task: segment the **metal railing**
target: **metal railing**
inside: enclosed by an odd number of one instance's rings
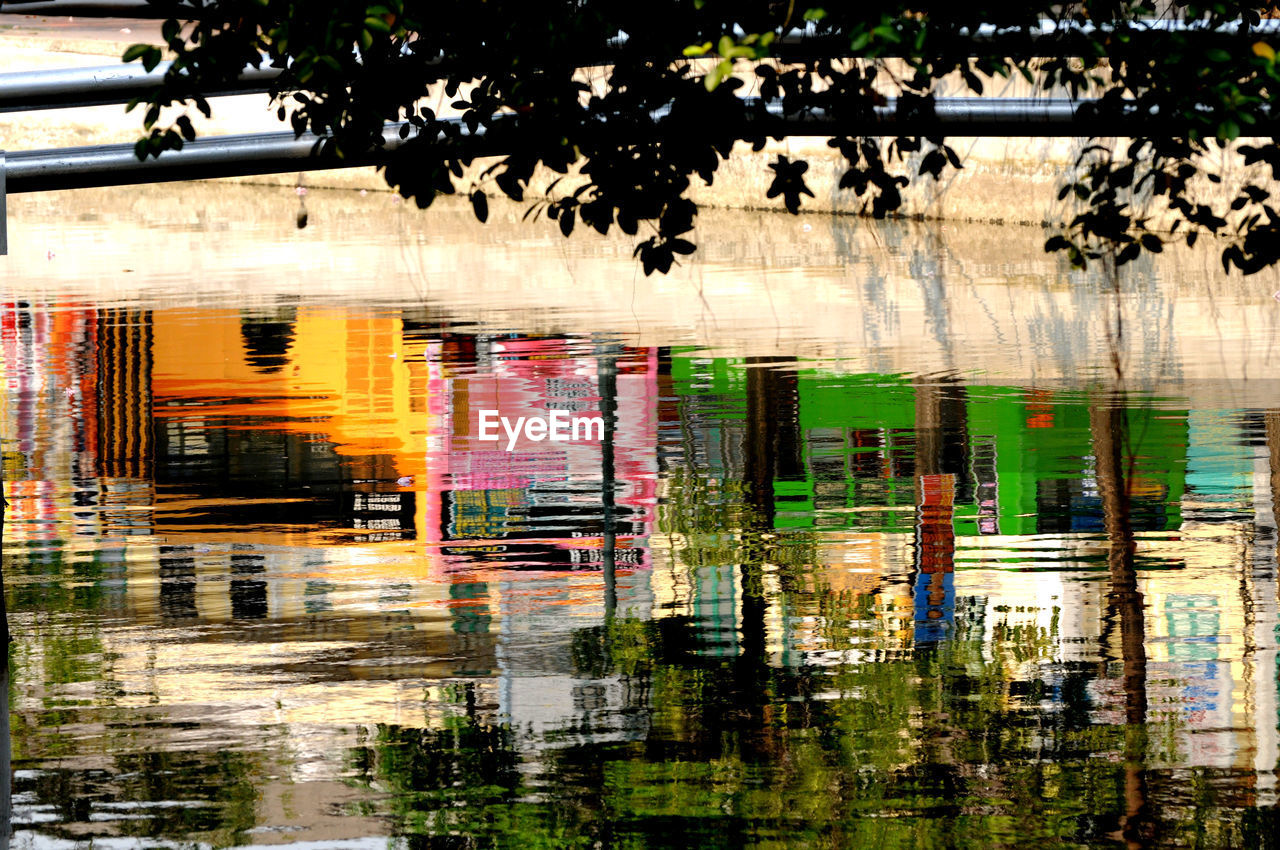
[[[383,129],[383,143],[356,157],[339,159],[320,148],[321,137],[283,132],[200,138],[175,151],[139,161],[131,144],[114,144],[8,153],[4,169],[9,194],[52,190],[225,177],[384,164],[408,141],[419,135],[413,126],[394,122]],[[1098,113],[1096,101],[1023,98],[942,98],[925,112],[916,103],[893,99],[864,116],[840,116],[818,109],[787,115],[779,102],[768,103],[760,110],[744,114],[742,131],[771,136],[919,135],[1022,137],[1129,136],[1176,132],[1179,125],[1148,112]],[[508,133],[491,139],[483,127],[461,138],[470,143],[462,152],[471,156],[498,155],[513,139]],[[1269,120],[1250,128],[1253,133],[1269,135],[1280,129],[1280,122]],[[653,112],[655,133],[660,133],[666,109]],[[506,130],[500,115],[496,128]]]
[[[388,124],[383,133],[383,143],[360,156],[339,158],[321,147],[323,139],[307,132],[298,137],[292,132],[263,133],[199,138],[161,156],[138,160],[133,144],[113,144],[8,153],[4,166],[9,194],[32,192],[257,175],[306,170],[318,170],[382,164],[415,133],[400,137],[401,124]]]
[[[191,17],[199,8],[184,2],[150,3],[145,0],[0,0],[0,14],[126,18],[145,19],[158,19]]]
[[[137,64],[121,64],[103,67],[0,73],[0,113],[115,104],[147,95],[157,87],[172,63],[164,61],[149,72]],[[283,70],[265,65],[258,67],[246,66],[237,80],[220,89],[200,93],[204,97],[267,92]]]
[[[6,154],[0,150],[0,255],[8,254],[7,229],[7,201],[6,172]]]

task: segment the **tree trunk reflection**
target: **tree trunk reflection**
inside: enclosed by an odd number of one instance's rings
[[[1272,410],[1265,413],[1265,436],[1269,454],[1270,490],[1272,505],[1272,515],[1276,522],[1280,524],[1280,411]],[[1277,529],[1277,558],[1280,558],[1280,529]]]
[[[4,660],[0,662],[0,717],[3,721],[0,731],[0,850],[9,850],[11,835],[12,793],[11,789],[12,775],[12,767],[9,712],[9,688],[8,647],[7,642],[4,646]]]
[[[11,802],[12,798],[11,783],[11,750],[9,708],[9,660],[10,638],[7,616],[7,604],[3,576],[3,540],[5,515],[7,504],[3,497],[3,473],[0,469],[0,850],[8,850],[11,833]]]
[[[1096,476],[1109,546],[1108,559],[1110,589],[1107,598],[1107,630],[1111,636],[1109,655],[1116,657],[1115,628],[1119,628],[1119,656],[1121,661],[1126,715],[1125,756],[1125,812],[1121,824],[1121,835],[1127,846],[1133,848],[1146,846],[1150,811],[1145,766],[1146,747],[1147,683],[1143,597],[1138,587],[1135,563],[1135,541],[1131,519],[1129,482],[1132,458],[1128,450],[1127,418],[1123,394],[1117,393],[1109,398],[1097,400],[1090,408],[1090,427],[1096,463]]]
[[[748,491],[747,513],[742,530],[741,580],[742,584],[741,623],[741,645],[737,681],[740,696],[750,712],[749,727],[760,735],[757,745],[763,749],[772,746],[765,720],[770,688],[767,630],[768,601],[765,584],[765,568],[773,556],[776,517],[775,480],[795,478],[803,467],[800,456],[799,433],[799,392],[796,372],[780,366],[796,362],[794,357],[753,357],[747,359],[746,382],[746,442],[744,446],[744,478]]]
[[[767,547],[776,524],[775,480],[795,478],[804,467],[800,457],[798,414],[798,382],[794,371],[775,367],[796,362],[793,357],[753,357],[747,359],[746,382],[746,444],[744,448],[744,477],[748,490],[748,513],[744,525],[745,554],[742,566],[744,651],[763,655],[765,644],[764,622],[767,604],[764,591],[764,567],[768,559]]]

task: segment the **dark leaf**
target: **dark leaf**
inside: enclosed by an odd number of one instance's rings
[[[939,150],[935,149],[926,154],[922,159],[919,168],[919,174],[922,176],[928,174],[936,180],[941,177],[941,173],[946,165],[946,159],[943,153]]]
[[[126,63],[136,61],[145,55],[153,49],[151,45],[145,44],[135,44],[128,47],[122,55],[122,61]]]
[[[486,194],[480,190],[472,191],[470,198],[474,213],[477,219],[482,223],[486,222],[489,214],[487,199]]]

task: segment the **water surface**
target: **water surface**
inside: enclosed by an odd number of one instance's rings
[[[1274,840],[1278,764],[1276,522],[1280,466],[1276,277],[1225,278],[1210,253],[1171,252],[1114,280],[1069,271],[1040,252],[1038,231],[722,213],[702,216],[699,256],[667,278],[643,278],[623,241],[560,238],[511,214],[482,229],[455,208],[411,214],[383,195],[310,193],[310,228],[296,231],[292,191],[209,184],[11,198],[13,255],[0,265],[6,515],[3,570],[11,628],[12,847],[557,847],[1258,846]],[[489,408],[513,417],[601,417],[614,423],[605,439],[482,441],[478,416]]]

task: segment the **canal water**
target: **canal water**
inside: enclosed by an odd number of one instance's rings
[[[1115,274],[1071,272],[1027,229],[708,212],[699,220],[699,253],[667,277],[644,278],[625,239],[573,238],[502,209],[482,228],[461,207],[409,212],[389,196],[211,184],[10,198],[10,257],[0,260],[5,515],[3,577],[10,629],[7,762],[11,849],[292,846],[300,848],[1266,846],[1277,829],[1277,502],[1280,498],[1280,307],[1277,276],[1225,277],[1212,251],[1173,251]]]

